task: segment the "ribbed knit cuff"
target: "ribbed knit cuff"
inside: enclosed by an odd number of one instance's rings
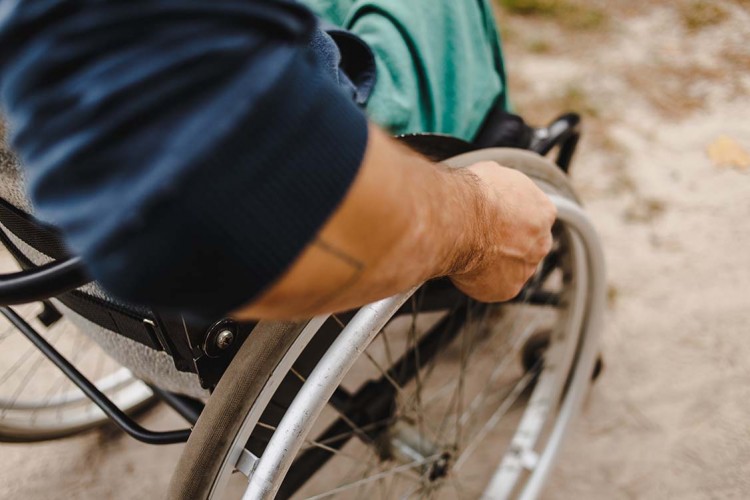
[[[154,304],[210,319],[219,317],[255,298],[283,273],[311,240],[341,202],[359,169],[367,143],[367,122],[365,116],[303,53],[298,63],[292,64],[278,88],[237,127],[211,156],[192,168],[174,195],[149,207],[145,219],[149,222],[134,234],[120,234],[99,249],[108,252],[121,252],[121,258],[91,260],[119,264],[94,271],[98,278],[116,294],[127,300]]]

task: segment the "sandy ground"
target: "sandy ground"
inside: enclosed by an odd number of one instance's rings
[[[750,167],[737,166],[722,165],[716,156],[732,145],[750,152],[750,17],[747,2],[718,3],[724,14],[695,21],[682,3],[610,2],[603,13],[578,12],[572,20],[559,14],[526,16],[504,14],[512,84],[520,111],[538,121],[545,121],[567,106],[585,111],[588,129],[573,177],[602,236],[609,264],[610,308],[603,349],[607,369],[592,390],[544,496],[548,499],[737,499],[750,497],[750,259]],[[155,448],[139,444],[108,428],[61,441],[31,445],[0,445],[0,497],[17,499],[76,498],[118,499],[161,498],[181,446]],[[168,428],[181,423],[167,409],[157,408],[142,420],[147,427]]]

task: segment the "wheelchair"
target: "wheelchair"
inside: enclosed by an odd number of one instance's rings
[[[6,151],[0,163],[0,240],[21,271],[10,271],[10,258],[2,262],[4,273],[0,278],[0,379],[0,441],[25,442],[60,438],[111,421],[134,438],[152,445],[186,443],[170,483],[170,499],[265,498],[536,498],[540,493],[589,386],[595,369],[606,293],[604,259],[598,238],[566,175],[580,134],[578,116],[568,113],[544,128],[532,129],[523,148],[485,148],[445,136],[421,135],[401,137],[410,147],[455,169],[488,159],[527,173],[550,197],[558,208],[553,249],[515,300],[499,304],[479,303],[462,294],[445,279],[432,280],[404,293],[350,311],[291,322],[238,322],[226,317],[207,324],[116,301],[88,279],[79,259],[67,253],[55,229],[36,221],[24,192],[21,171]],[[133,418],[139,410],[157,401],[165,402],[185,419],[187,428],[160,433],[142,428]],[[545,158],[557,150],[555,161]]]

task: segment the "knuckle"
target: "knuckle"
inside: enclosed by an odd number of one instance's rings
[[[537,267],[536,265],[532,265],[534,266],[529,266],[526,270],[526,276],[524,281],[521,286],[522,286],[536,273]]]
[[[522,290],[527,280],[525,280],[515,285],[517,286],[513,288],[511,295],[505,300],[509,300],[519,295],[519,294]]]
[[[494,298],[494,302],[503,302],[511,300],[517,296],[521,292],[522,286],[518,287],[507,288],[497,294]]]
[[[548,210],[546,214],[546,220],[547,226],[551,228],[557,218],[557,211],[553,204],[552,209]]]

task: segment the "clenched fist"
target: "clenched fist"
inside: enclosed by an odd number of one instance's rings
[[[556,209],[547,196],[526,176],[518,171],[501,166],[493,162],[481,162],[470,167],[462,174],[475,176],[476,187],[479,191],[479,211],[475,242],[466,250],[470,254],[459,257],[467,263],[466,267],[450,277],[454,284],[467,295],[484,302],[496,302],[508,300],[516,296],[535,271],[538,265],[551,249],[552,242],[551,229],[556,217]]]

